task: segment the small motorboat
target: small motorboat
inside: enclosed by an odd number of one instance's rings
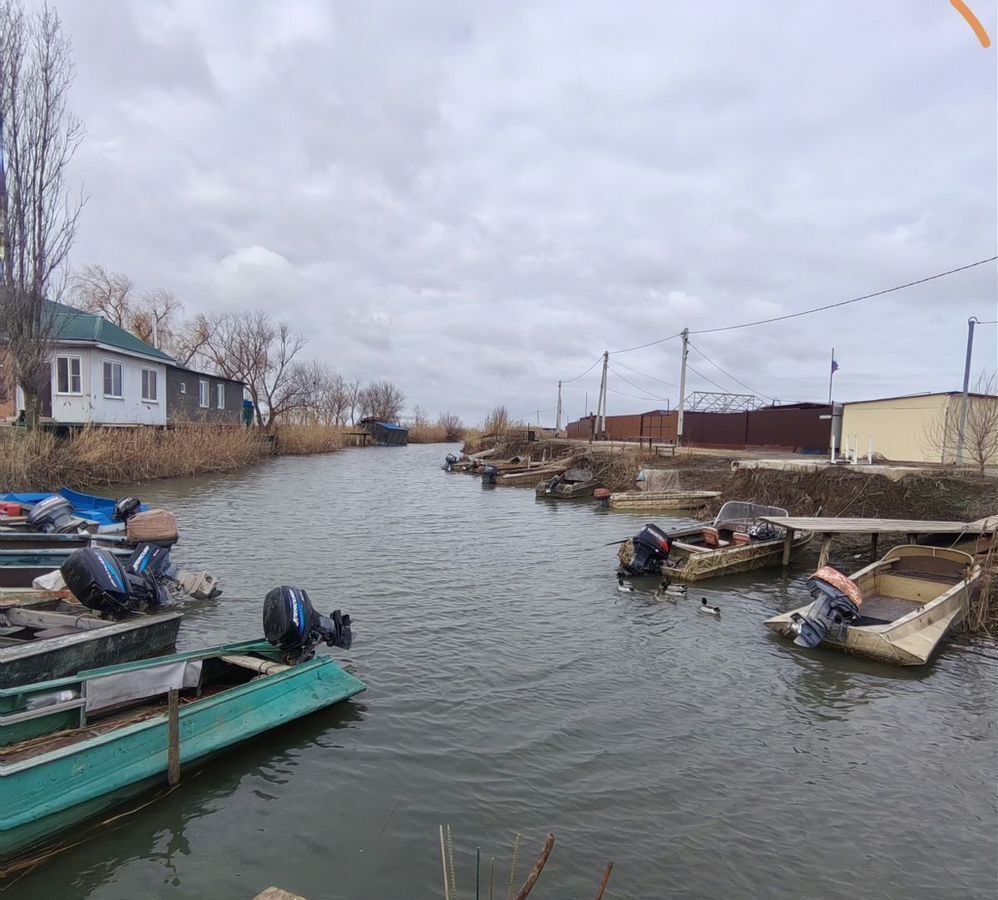
[[[807,581],[812,603],[766,620],[766,628],[802,647],[833,649],[900,666],[926,664],[948,633],[966,614],[971,594],[979,585],[982,570],[971,555],[959,550],[919,545],[902,545],[891,549],[882,559],[848,577],[825,565]]]
[[[723,505],[712,525],[696,525],[665,531],[650,522],[635,536],[621,543],[618,553],[619,570],[631,576],[667,575],[672,581],[693,582],[717,576],[748,571],[779,563],[784,554],[785,530],[761,520],[761,516],[786,516],[786,511],[778,508],[740,501],[729,501]],[[801,533],[794,536],[791,553],[796,553],[810,541],[810,533]]]
[[[349,674],[330,657],[314,654],[319,642],[348,649],[353,639],[349,615],[318,615],[304,589],[283,587],[269,591],[264,604],[264,640],[249,641],[85,671],[75,676],[0,690],[0,851],[1,861],[150,787],[169,770],[172,758],[177,766],[201,760],[245,740],[356,695],[365,689],[364,683]]]
[[[595,489],[600,486],[600,481],[595,478],[591,470],[573,468],[560,475],[554,477],[547,481],[543,481],[536,486],[535,492],[537,497],[552,499],[575,499],[591,497]]]

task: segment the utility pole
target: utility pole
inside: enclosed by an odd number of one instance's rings
[[[972,316],[968,320],[968,333],[962,396],[962,401],[955,459],[956,466],[962,464],[962,460],[964,448],[966,422],[968,414],[969,397],[968,397],[974,330],[977,318]]]
[[[606,403],[607,381],[608,359],[608,351],[604,351],[602,373],[600,389],[600,396],[597,408],[597,437],[606,431]]]
[[[831,356],[829,383],[828,403],[831,407],[832,401],[833,377],[836,369],[835,362],[835,351],[833,346]]]
[[[682,349],[682,358],[679,391],[679,398],[677,420],[677,445],[681,444],[684,430],[685,391],[688,349],[688,328],[684,328],[681,333],[682,340],[683,344]]]
[[[562,406],[562,382],[558,381],[558,394],[556,412],[556,432],[560,432],[561,428]]]

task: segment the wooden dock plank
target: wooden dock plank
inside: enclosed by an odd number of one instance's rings
[[[968,534],[992,533],[996,528],[996,517],[974,522],[965,522],[861,518],[812,517],[771,517],[761,516],[761,520],[783,528],[825,534],[843,534],[847,533],[868,534],[903,533],[912,535],[937,533]]]

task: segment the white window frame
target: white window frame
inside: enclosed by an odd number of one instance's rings
[[[225,385],[220,382],[216,384],[216,398],[217,408],[222,411],[225,407]]]
[[[186,382],[182,381],[179,384],[179,394],[187,394],[186,386]]]
[[[55,394],[65,396],[82,396],[82,356],[69,354],[58,354],[55,358]],[[63,360],[67,360],[67,390],[63,391],[59,389],[59,362]],[[75,376],[79,386],[77,390],[71,390],[73,382],[73,375],[71,367],[69,363],[75,360],[77,372]]]
[[[108,399],[124,399],[124,365],[119,361],[111,359],[102,359],[102,378],[103,396]],[[109,393],[106,389],[106,367],[111,366],[111,384],[112,392]],[[114,367],[117,367],[119,374],[119,393],[113,393],[114,383]]]
[[[142,401],[146,403],[159,403],[158,392],[158,370],[143,367],[141,377],[142,384],[141,389]],[[152,392],[148,391],[149,386],[153,388]]]
[[[199,380],[199,408],[206,409],[210,408],[210,382],[207,380]]]

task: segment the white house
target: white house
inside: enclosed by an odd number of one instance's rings
[[[166,376],[167,365],[175,364],[173,358],[98,315],[90,314],[56,303],[47,303],[47,310],[55,318],[50,389],[42,398],[42,416],[60,424],[165,425],[167,421]],[[23,408],[23,395],[18,389],[15,413]]]

